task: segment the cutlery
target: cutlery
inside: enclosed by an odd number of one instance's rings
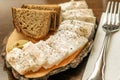
[[[106,59],[106,55],[109,48],[109,43],[110,45],[109,41],[110,43],[111,34],[115,33],[115,32],[119,31],[119,26],[120,28],[119,24],[120,20],[120,1],[119,3],[117,2],[110,2],[109,0],[105,14],[105,22],[103,26],[102,27],[104,32],[105,30],[105,36],[101,50],[100,54],[96,62],[94,70],[88,79],[89,80],[105,80],[105,73]]]

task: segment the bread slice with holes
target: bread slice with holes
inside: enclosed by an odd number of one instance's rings
[[[52,14],[52,18],[51,22],[52,20],[50,29],[52,30],[56,30],[57,26],[59,26],[60,21],[60,17],[61,7],[57,5],[53,4],[55,5],[51,4],[53,5],[44,5],[30,4],[25,4],[21,7],[24,8],[31,9],[44,10],[51,10],[49,11],[53,12]]]
[[[21,32],[26,36],[31,38],[35,40],[38,40],[44,37],[48,34],[50,26],[51,20],[51,13],[50,11],[38,10],[30,9],[16,8],[12,8],[13,23],[15,27],[17,30],[17,31]]]

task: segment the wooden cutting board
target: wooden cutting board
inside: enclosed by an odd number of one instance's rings
[[[47,74],[55,69],[56,69],[63,66],[63,67],[71,62],[79,53],[80,51],[81,53],[82,48],[79,49],[72,55],[66,59],[62,61],[59,65],[55,66],[54,66],[51,68],[46,70],[42,68],[37,72],[33,73],[29,73],[25,75],[25,77],[30,78],[36,78],[42,76],[40,75],[44,75]],[[14,29],[12,33],[10,35],[7,41],[6,48],[6,53],[8,51],[9,47],[11,47],[16,41],[21,40],[25,40],[23,39],[27,40],[26,37],[23,37],[25,36],[20,33],[15,30],[17,29]]]
[[[84,70],[87,59],[87,56],[83,61],[78,67],[74,69],[70,69],[66,71],[55,75],[50,77],[48,80],[62,80],[60,79],[67,80],[75,80],[82,79],[83,72]],[[6,46],[7,47],[8,46],[13,44],[11,43],[13,43],[18,40],[23,39],[27,39],[20,33],[16,32],[16,30],[14,30],[8,38],[6,42],[6,38],[4,42],[5,42],[4,46],[5,47]],[[7,77],[8,75],[8,79],[5,80],[15,80],[11,73],[12,72],[5,68],[7,67],[4,66],[4,64],[2,64],[6,70],[7,71],[2,70],[2,72],[8,73],[7,74],[3,76]],[[2,63],[4,63],[3,59],[0,55],[0,63]],[[4,50],[3,52],[4,54],[6,50]],[[7,45],[6,44],[7,42]]]

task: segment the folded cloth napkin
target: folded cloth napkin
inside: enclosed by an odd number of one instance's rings
[[[106,63],[105,76],[105,80],[120,80],[120,31],[119,31],[115,33],[111,36],[111,37],[108,53],[106,55]],[[103,40],[105,36],[105,32],[103,31],[102,26],[105,22],[105,16],[106,16],[104,12],[101,17],[100,23],[98,27],[98,28],[94,42],[94,45],[91,51],[86,67],[82,80],[87,80],[89,76],[90,76],[94,69],[94,67],[99,55],[100,55],[101,48],[103,43]]]

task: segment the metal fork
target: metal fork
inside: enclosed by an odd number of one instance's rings
[[[100,54],[96,62],[94,70],[88,79],[89,80],[105,80],[105,73],[106,59],[106,54],[108,50],[109,46],[108,48],[109,44],[109,42],[111,37],[111,33],[112,34],[115,32],[119,31],[119,29],[120,25],[119,27],[120,21],[120,1],[119,3],[117,2],[110,2],[109,0],[105,14],[106,17],[104,18],[106,19],[104,25],[102,27],[105,32],[106,32],[105,36],[101,50]]]

